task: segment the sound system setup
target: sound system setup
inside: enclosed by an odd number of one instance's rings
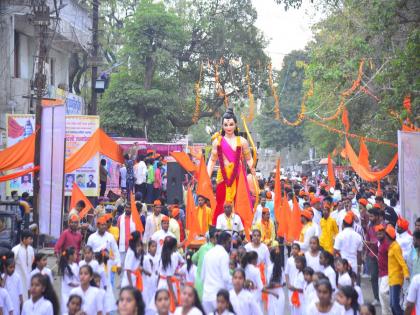
[[[167,203],[171,205],[174,201],[174,199],[178,199],[182,204],[183,198],[183,188],[182,184],[185,179],[185,170],[176,162],[168,162],[167,165]]]

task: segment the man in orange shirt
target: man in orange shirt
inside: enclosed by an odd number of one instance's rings
[[[212,215],[213,217],[212,209],[208,207],[206,202],[206,198],[202,196],[198,196],[198,206],[196,207],[197,215],[199,226],[199,235],[200,235],[204,236],[207,232],[209,228],[209,227],[212,223]]]

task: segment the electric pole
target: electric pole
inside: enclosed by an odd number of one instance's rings
[[[47,80],[45,72],[45,64],[47,57],[48,49],[47,45],[48,29],[50,22],[50,11],[49,7],[46,3],[46,0],[32,0],[33,20],[33,24],[37,32],[39,39],[39,45],[38,54],[36,62],[37,67],[36,69],[34,85],[36,93],[35,128],[36,132],[34,166],[40,166],[40,155],[41,133],[42,105],[42,101]],[[33,185],[33,205],[34,209],[33,213],[35,222],[39,225],[39,193],[40,189],[39,172],[34,172]]]
[[[91,115],[97,115],[97,94],[95,89],[96,85],[97,74],[98,60],[98,51],[99,47],[98,38],[98,31],[99,9],[99,0],[93,0],[92,3],[92,52],[91,59],[92,71],[91,76],[92,74],[91,81],[91,101],[88,114]]]

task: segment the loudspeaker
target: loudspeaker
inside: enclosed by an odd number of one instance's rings
[[[178,199],[181,204],[183,201],[183,191],[182,182],[184,181],[185,173],[184,169],[176,162],[168,162],[167,165],[167,203],[171,205],[174,201],[174,199]]]

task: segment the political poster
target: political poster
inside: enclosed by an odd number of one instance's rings
[[[99,116],[71,115],[66,115],[66,147],[65,158],[67,158],[75,152],[88,141],[91,136],[99,127]],[[96,155],[80,168],[71,173],[66,173],[65,176],[64,183],[65,195],[70,196],[71,194],[73,183],[76,182],[86,196],[92,197],[99,195],[99,152]]]
[[[420,217],[420,132],[408,132],[398,131],[398,143],[399,165],[399,188],[401,207],[403,216],[410,221],[413,229],[415,220]]]
[[[12,146],[24,139],[28,137],[35,132],[35,116],[32,114],[6,114],[7,124],[6,129],[7,139],[7,147]],[[10,196],[12,191],[17,191],[20,196],[25,192],[29,193],[29,195],[33,196],[33,175],[34,174],[30,173],[6,182],[6,195]],[[6,172],[6,174],[15,173],[24,169],[33,167],[32,163],[19,168]]]

